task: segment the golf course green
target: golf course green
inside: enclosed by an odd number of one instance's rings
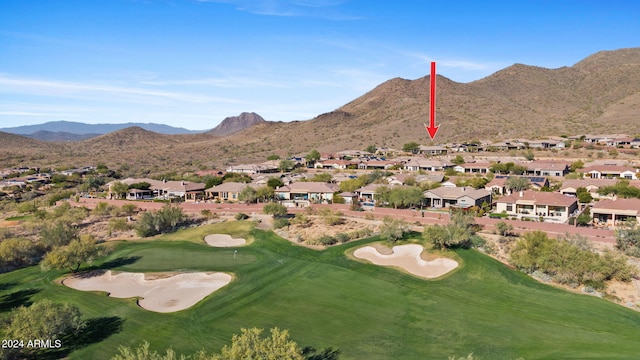
[[[67,356],[72,359],[108,359],[118,352],[118,345],[135,346],[146,340],[154,350],[163,350],[170,346],[179,353],[191,354],[201,349],[215,353],[244,327],[289,329],[292,338],[301,346],[340,348],[342,359],[446,359],[471,353],[480,359],[637,359],[640,352],[640,313],[598,298],[572,293],[540,283],[474,250],[457,250],[449,253],[461,266],[440,279],[426,280],[392,269],[357,260],[349,255],[354,249],[379,240],[374,238],[345,244],[318,251],[295,245],[271,232],[252,229],[251,222],[229,222],[184,230],[145,241],[126,241],[109,243],[113,248],[109,255],[92,265],[96,268],[133,272],[189,271],[219,271],[235,274],[232,282],[187,310],[164,314],[147,311],[137,306],[135,299],[112,299],[103,293],[77,291],[58,284],[65,272],[43,271],[38,266],[0,274],[0,319],[6,318],[13,307],[45,299],[76,304],[89,322],[87,330],[67,342],[67,346],[50,354],[52,358]],[[213,248],[203,242],[204,235],[224,233],[253,240],[250,246],[236,248]]]

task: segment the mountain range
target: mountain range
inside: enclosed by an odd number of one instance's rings
[[[533,139],[546,136],[600,133],[640,134],[640,47],[596,53],[573,65],[555,69],[519,64],[515,64],[482,79],[468,83],[458,83],[438,74],[437,121],[441,126],[434,142],[430,140],[423,124],[428,121],[429,97],[429,76],[413,80],[397,78],[386,81],[365,94],[335,110],[305,121],[275,122],[248,115],[228,118],[216,128],[204,133],[171,135],[160,134],[138,127],[124,129],[89,139],[71,143],[23,142],[30,145],[9,148],[17,139],[0,133],[0,166],[33,159],[45,159],[50,162],[80,165],[99,161],[114,165],[126,163],[151,172],[172,167],[179,169],[214,166],[247,161],[263,161],[269,154],[288,155],[305,153],[312,149],[328,152],[344,149],[364,149],[368,144],[399,148],[411,141],[426,144],[476,140],[494,141],[522,137]],[[225,130],[231,121],[237,124],[235,133]]]

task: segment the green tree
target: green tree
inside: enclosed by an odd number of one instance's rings
[[[578,215],[576,219],[576,224],[579,226],[588,226],[591,221],[591,216],[589,208],[587,208],[589,207],[585,208],[583,212]]]
[[[511,176],[505,181],[505,185],[506,189],[512,192],[516,192],[525,190],[529,188],[530,184],[530,182],[528,178],[517,176]]]
[[[496,233],[501,236],[510,236],[512,233],[514,229],[513,225],[505,223],[503,220],[495,224]]]
[[[263,207],[263,211],[265,214],[269,214],[273,215],[274,218],[286,216],[288,212],[287,207],[281,204],[277,203],[268,203],[270,204],[265,204]]]
[[[150,344],[146,341],[138,347],[133,349],[128,347],[120,346],[118,349],[119,353],[113,356],[110,360],[186,360],[190,359],[197,360],[205,360],[210,359],[203,353],[196,354],[192,357],[178,356],[172,348],[167,349],[163,355],[155,351],[150,350]]]
[[[9,322],[5,329],[4,338],[9,339],[22,339],[26,342],[29,339],[42,339],[59,340],[68,335],[82,330],[86,324],[83,320],[79,309],[74,305],[66,303],[55,303],[46,299],[34,303],[30,306],[21,306],[12,310]],[[17,358],[32,358],[41,350],[25,348]]]
[[[244,360],[248,359],[265,360],[304,360],[300,347],[293,341],[289,339],[288,331],[275,328],[271,329],[271,337],[261,337],[263,329],[253,328],[251,329],[241,329],[241,334],[237,334],[233,336],[231,345],[225,345],[222,349],[220,355],[213,356],[212,360]]]
[[[365,149],[365,151],[370,153],[375,154],[377,150],[377,149],[376,145],[372,144],[370,145],[368,145]]]
[[[99,255],[100,250],[96,244],[94,236],[88,235],[83,235],[80,239],[74,240],[65,246],[56,247],[51,251],[45,255],[42,265],[45,269],[51,268],[62,269],[67,269],[77,273],[83,263],[89,263],[95,259],[95,257]]]
[[[281,179],[274,177],[270,177],[267,181],[267,186],[273,189],[280,188],[278,187],[284,186],[284,184],[281,180]]]
[[[460,155],[457,155],[452,161],[453,164],[458,165],[464,164],[465,162],[464,158]]]
[[[78,229],[74,226],[70,226],[61,221],[57,221],[52,225],[45,225],[40,232],[40,239],[39,243],[47,249],[50,249],[54,247],[67,245],[72,241],[78,239]]]
[[[472,240],[475,234],[475,224],[473,215],[462,211],[456,211],[451,213],[451,219],[449,224],[445,225],[436,225],[426,226],[423,233],[423,239],[432,243],[435,248],[439,249],[443,248],[447,249],[452,248],[468,248],[472,246],[473,242]]]
[[[269,186],[261,186],[256,189],[256,193],[257,199],[258,199],[264,202],[265,201],[274,197],[274,188],[273,188]]]
[[[389,217],[385,216],[379,230],[380,232],[380,237],[390,243],[394,243],[402,239],[407,232],[408,234],[411,230],[411,226],[406,222],[402,220]]]
[[[312,165],[316,163],[321,157],[321,154],[315,149],[314,149],[308,153],[305,157],[305,161],[306,160],[308,165]]]
[[[358,189],[364,186],[365,184],[365,179],[362,177],[357,177],[359,178],[345,180],[341,182],[340,183],[339,185],[340,191],[345,192],[353,192]]]
[[[640,227],[636,221],[626,221],[617,228],[614,233],[616,240],[616,248],[629,256],[640,257]]]
[[[320,182],[329,183],[332,181],[333,177],[330,173],[316,173],[310,180],[310,181],[315,182]]]
[[[128,185],[119,181],[116,181],[110,184],[110,191],[117,199],[121,199],[125,197],[129,187]]]
[[[242,202],[248,203],[252,203],[256,201],[258,197],[256,189],[255,189],[251,186],[245,186],[242,190],[238,195],[238,200]]]
[[[593,200],[593,198],[590,192],[584,187],[578,187],[576,190],[576,195],[578,199],[579,202],[585,204],[591,203]]]
[[[23,238],[11,238],[0,241],[0,268],[5,267],[9,267],[14,268],[32,265],[38,262],[44,251],[40,244],[35,243],[31,240]]]
[[[569,169],[570,169],[571,172],[576,172],[580,169],[584,168],[584,162],[580,160],[577,160],[571,164]]]
[[[267,160],[272,161],[276,160],[280,160],[280,156],[276,154],[272,154],[267,157]]]
[[[295,166],[295,162],[291,161],[293,160],[286,159],[282,159],[284,160],[281,160],[278,166],[278,170],[279,170],[282,172],[286,172],[292,170]]]
[[[535,158],[535,156],[532,150],[526,150],[528,151],[524,152],[523,157],[528,161],[533,161]]]
[[[415,153],[417,153],[418,150],[420,145],[416,142],[412,142],[406,143],[403,145],[403,151]]]

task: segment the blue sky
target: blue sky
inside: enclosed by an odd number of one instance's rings
[[[154,122],[192,129],[211,129],[226,117],[246,111],[255,112],[272,121],[306,120],[339,107],[395,76],[413,80],[429,74],[429,61],[436,61],[439,74],[459,82],[474,81],[515,63],[554,68],[572,65],[596,51],[640,46],[640,1],[543,0],[479,1],[277,0],[51,0],[1,0],[0,5],[0,128],[59,120],[99,123]]]

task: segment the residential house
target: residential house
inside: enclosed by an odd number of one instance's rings
[[[447,154],[448,150],[446,147],[440,146],[428,146],[420,145],[418,148],[417,153],[425,155],[435,156],[436,155],[443,155]]]
[[[543,161],[535,160],[530,162],[518,163],[526,168],[525,175],[534,176],[542,176],[563,177],[570,172],[570,163],[561,161]]]
[[[530,140],[528,143],[529,148],[536,149],[561,149],[565,148],[565,144],[564,140],[563,140],[544,139],[546,140]]]
[[[153,191],[149,189],[142,189],[132,188],[127,190],[126,197],[125,195],[126,200],[139,200],[152,199],[153,197]]]
[[[174,181],[158,180],[146,178],[129,178],[119,181],[129,186],[138,183],[147,183],[150,185],[148,189],[141,189],[143,190],[151,190],[151,196],[146,192],[135,192],[125,195],[134,199],[145,198],[157,198],[164,199],[179,198],[185,201],[195,201],[200,199],[204,196],[205,184],[203,183],[183,181]],[[111,185],[117,181],[113,181],[107,184],[109,189],[109,197],[113,197],[114,195],[111,190]]]
[[[303,206],[307,206],[313,203],[329,203],[333,202],[333,196],[339,189],[338,185],[321,182],[296,182],[275,189],[275,196],[282,201],[284,205]]]
[[[507,188],[506,183],[508,179],[513,176],[502,175],[496,175],[490,182],[485,185],[485,189],[493,192],[491,193],[502,195],[507,195],[511,194],[511,190]],[[538,191],[545,187],[549,186],[548,178],[544,177],[534,176],[514,176],[524,178],[528,180],[530,189]]]
[[[222,202],[239,202],[239,194],[250,184],[235,182],[226,182],[207,189],[205,189],[206,198],[212,200]]]
[[[436,160],[431,160],[423,158],[416,157],[412,157],[405,161],[404,166],[404,170],[411,171],[421,171],[419,170],[435,172],[439,171],[443,171],[452,166],[452,164],[444,161]]]
[[[604,226],[608,227],[619,226],[623,221],[631,220],[640,221],[640,199],[621,199],[609,200],[602,200],[593,205],[591,211],[592,219],[594,227]]]
[[[485,162],[470,162],[472,163],[467,163],[459,165],[454,166],[453,168],[456,172],[463,173],[486,174],[490,171],[491,163]]]
[[[358,150],[344,150],[336,153],[336,157],[342,159],[363,158],[367,157],[371,157],[375,154],[366,151]]]
[[[567,222],[570,216],[574,215],[578,208],[577,200],[576,198],[557,193],[541,192],[530,190],[515,192],[512,194],[501,198],[496,201],[496,211],[508,214],[519,219],[525,218],[537,221],[541,220],[549,222],[563,223]]]
[[[521,150],[526,148],[525,144],[517,142],[503,141],[505,142],[498,142],[487,145],[487,151],[500,151],[517,150]]]
[[[354,191],[357,195],[358,193],[359,200],[365,202],[371,202],[375,201],[375,194],[377,189],[382,186],[387,186],[383,184],[379,184],[373,183],[375,184],[369,184]]]
[[[270,173],[277,172],[278,168],[277,166],[261,164],[238,164],[240,165],[235,165],[227,167],[226,170],[227,173],[243,173],[247,174],[264,173]]]
[[[369,160],[367,161],[363,161],[358,164],[358,169],[365,170],[375,170],[373,169],[387,170],[392,168],[400,164],[401,162],[397,160]]]
[[[559,192],[565,195],[577,196],[577,189],[581,187],[586,189],[591,194],[593,198],[600,199],[611,198],[607,196],[602,196],[597,192],[601,187],[612,186],[616,185],[619,179],[595,178],[585,178],[581,179],[572,179],[564,180],[559,190]],[[630,181],[630,185],[640,188],[640,181]]]
[[[634,180],[638,179],[637,169],[629,166],[609,165],[593,165],[582,169],[579,171],[583,172],[585,177],[592,178],[620,178]]]
[[[424,192],[425,202],[426,206],[434,208],[447,208],[451,207],[466,208],[477,206],[481,206],[484,204],[491,204],[491,192],[484,189],[475,189],[471,187],[439,187],[439,188],[428,190]]]
[[[317,169],[356,169],[358,166],[358,161],[350,160],[334,159],[325,160],[316,162],[314,167]]]

